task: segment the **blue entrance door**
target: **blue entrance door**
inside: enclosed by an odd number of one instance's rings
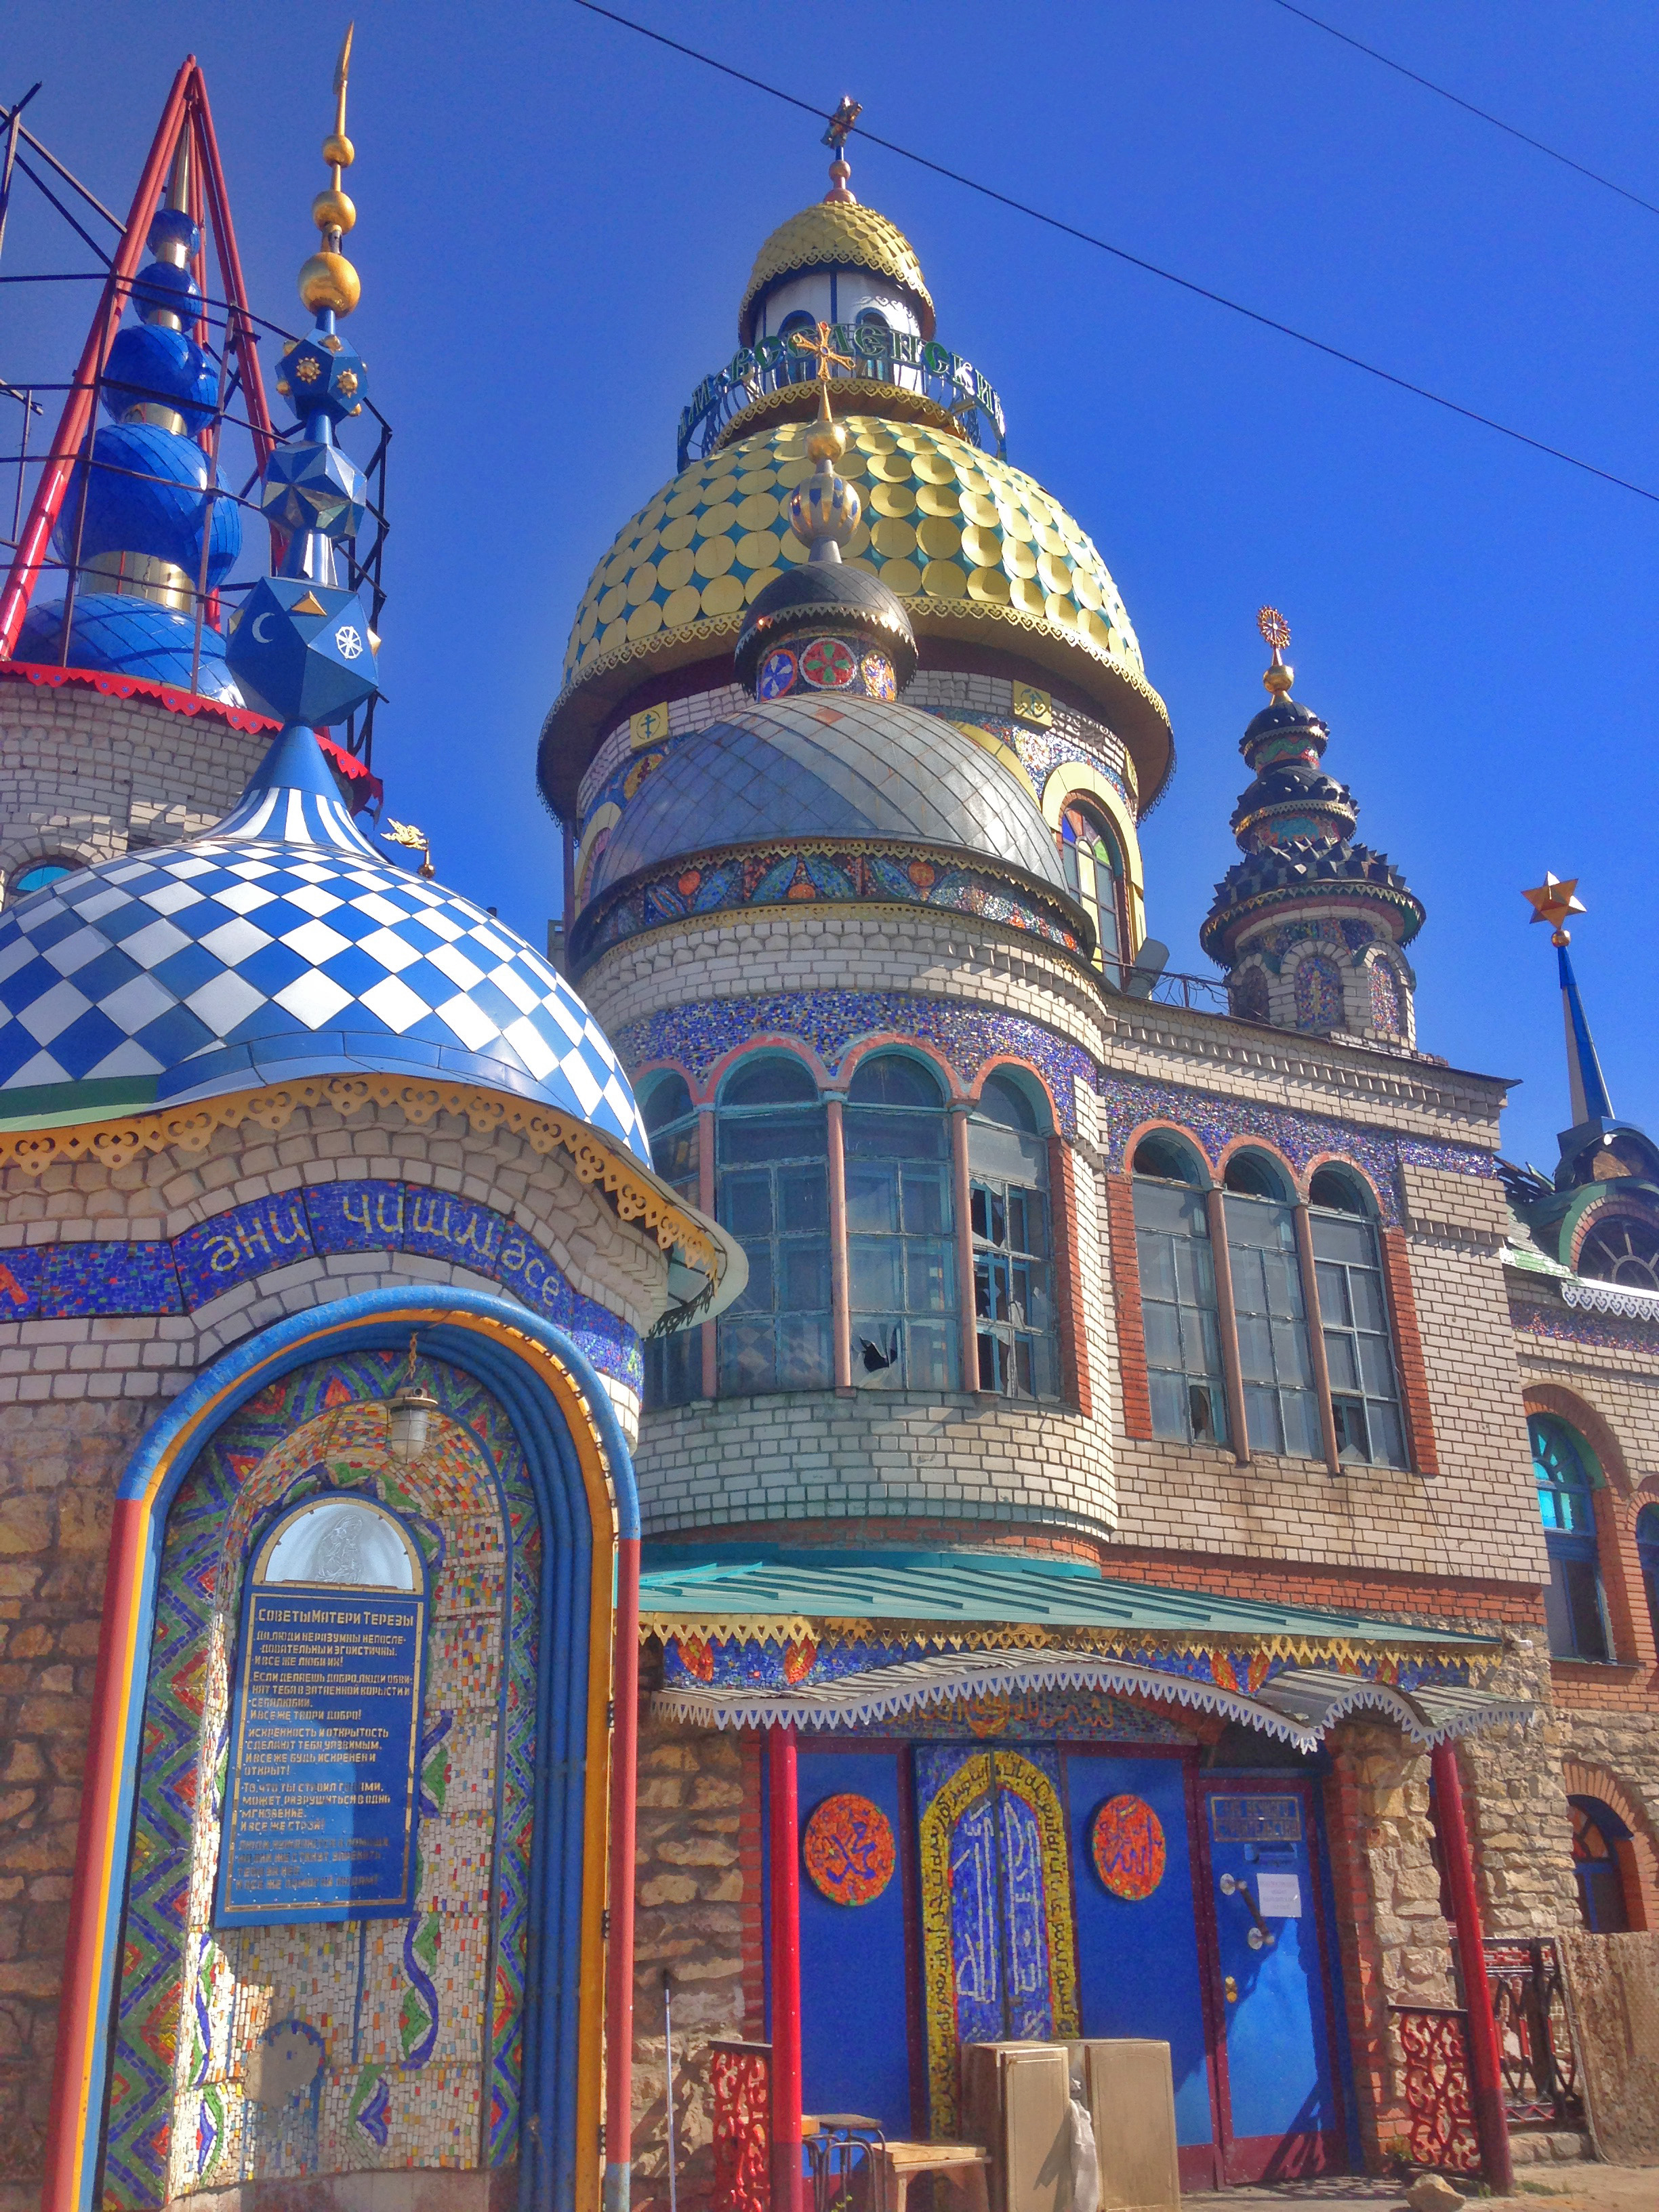
[[[1329,1999],[1310,1833],[1311,1805],[1305,1785],[1297,1781],[1266,1783],[1206,1790],[1205,1814],[1216,1928],[1224,2064],[1220,2070],[1226,2180],[1235,2184],[1324,2172],[1346,2164],[1332,2058]]]

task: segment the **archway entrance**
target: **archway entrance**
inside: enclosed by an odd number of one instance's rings
[[[1632,1926],[1620,1844],[1628,1845],[1632,1832],[1604,1801],[1587,1796],[1572,1796],[1569,1800],[1572,1826],[1572,1856],[1581,1910],[1586,1928],[1595,1933],[1626,1932]]]

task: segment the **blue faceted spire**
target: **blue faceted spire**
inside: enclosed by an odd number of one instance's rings
[[[1615,1117],[1567,948],[1567,933],[1560,930],[1555,939],[1565,1020],[1572,1122],[1575,1128],[1592,1121],[1613,1121]]]
[[[287,347],[276,386],[298,417],[298,435],[270,455],[260,494],[261,508],[289,540],[280,572],[253,586],[234,624],[228,660],[248,698],[285,724],[313,730],[337,723],[376,695],[377,639],[358,596],[342,582],[366,507],[363,474],[334,442],[337,422],[362,410],[368,374],[360,356],[338,335],[337,320],[355,308],[362,291],[356,271],[338,251],[343,234],[356,224],[356,209],[340,183],[356,153],[343,131],[350,38],[349,31],[336,75],[337,127],[322,149],[333,180],[313,205],[323,246],[301,270],[300,295],[316,318],[311,332]]]

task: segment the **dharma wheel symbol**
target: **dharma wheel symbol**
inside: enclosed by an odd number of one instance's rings
[[[362,650],[362,640],[356,628],[345,624],[336,632],[336,642],[342,658],[351,662],[360,656]]]

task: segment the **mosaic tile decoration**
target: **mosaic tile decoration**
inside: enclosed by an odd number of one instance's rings
[[[307,1368],[268,1387],[221,1429],[197,1460],[167,1518],[146,1701],[111,2092],[104,2204],[124,2211],[243,2181],[382,2167],[502,2166],[517,2155],[534,1778],[540,1528],[520,1450],[502,1407],[468,1376],[439,1362],[417,1361],[416,1375],[440,1402],[428,1453],[411,1468],[389,1461],[385,1400],[401,1359],[366,1352]],[[434,1576],[434,1621],[421,1764],[418,1910],[409,1921],[214,1931],[210,1917],[226,1769],[231,1651],[246,1558],[272,1509],[326,1486],[365,1488],[410,1518]],[[311,2078],[276,2105],[250,2094],[267,2050],[309,2041],[318,2055]]]
[[[704,1091],[712,1067],[723,1055],[758,1035],[793,1036],[810,1047],[833,1073],[853,1046],[875,1037],[896,1036],[928,1043],[940,1053],[964,1085],[971,1085],[988,1060],[1011,1056],[1038,1070],[1047,1080],[1064,1133],[1075,1135],[1074,1081],[1094,1087],[1095,1064],[1080,1047],[1033,1022],[951,1000],[899,993],[867,994],[824,991],[709,1003],[672,1008],[618,1029],[616,1043],[624,1064],[635,1069],[663,1062],[680,1067],[696,1093]]]
[[[417,1184],[368,1180],[329,1184],[259,1199],[217,1215],[166,1244],[97,1242],[18,1248],[0,1254],[0,1319],[26,1319],[169,1313],[192,1310],[264,1272],[313,1256],[364,1250],[401,1250],[451,1261],[494,1281],[568,1332],[599,1371],[641,1389],[643,1365],[638,1335],[619,1317],[574,1288],[544,1247],[494,1209]]]
[[[1534,1337],[1573,1345],[1652,1354],[1659,1342],[1659,1319],[1652,1322],[1571,1310],[1565,1307],[1548,1308],[1522,1300],[1510,1300],[1511,1325]]]
[[[983,866],[951,866],[941,861],[937,850],[908,852],[902,848],[812,847],[796,842],[782,848],[752,848],[706,865],[695,856],[669,863],[650,880],[595,899],[572,932],[572,957],[585,963],[611,946],[650,929],[695,916],[735,908],[823,902],[921,904],[1003,924],[1075,953],[1080,943],[1058,902],[1045,902]]]

